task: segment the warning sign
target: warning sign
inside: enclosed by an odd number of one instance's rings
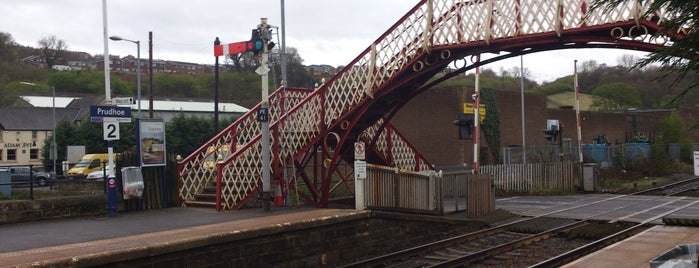
[[[363,142],[355,142],[354,144],[355,160],[365,160],[365,143]]]

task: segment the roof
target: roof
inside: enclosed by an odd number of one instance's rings
[[[21,96],[22,100],[23,99],[35,107],[53,107],[53,97],[49,96]],[[66,108],[73,100],[78,99],[77,97],[55,97],[55,107],[60,108]]]
[[[214,113],[214,105],[213,101],[179,100],[171,100],[153,100],[153,110],[158,111],[191,112]],[[103,96],[92,96],[55,97],[56,101],[55,108],[85,108],[91,105],[97,105],[103,100]],[[49,108],[53,107],[53,97],[49,96],[20,96],[32,106],[37,107],[45,107]],[[249,109],[233,103],[219,102],[219,112],[226,113],[246,113]],[[141,110],[149,110],[149,100],[141,98]],[[134,111],[138,109],[138,104],[130,105],[117,105],[121,107],[129,107]]]
[[[174,111],[212,113],[214,112],[214,102],[190,101],[183,101],[161,100],[153,100],[153,111]],[[219,112],[226,113],[246,113],[249,109],[233,103],[223,103],[219,102],[218,106],[219,108]],[[141,109],[147,111],[149,108],[149,101],[145,99],[141,99]],[[133,104],[131,105],[117,105],[121,107],[129,107],[134,111],[138,109],[138,104]]]
[[[38,107],[10,107],[8,108],[0,108],[0,128],[7,130],[52,130],[54,125],[53,122],[53,108]],[[55,111],[56,121],[58,122],[66,120],[72,122],[76,119],[81,111],[81,109],[73,108],[57,108]]]

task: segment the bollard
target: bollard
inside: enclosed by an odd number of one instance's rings
[[[116,216],[117,214],[117,194],[116,179],[113,174],[110,174],[110,175],[107,180],[107,188],[108,188],[107,192],[108,210],[108,215],[111,216]]]

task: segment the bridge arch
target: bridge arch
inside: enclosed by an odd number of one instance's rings
[[[272,176],[287,183],[283,177],[292,178],[291,186],[301,183],[306,186],[301,194],[307,202],[326,208],[332,192],[343,190],[352,193],[351,170],[346,167],[353,159],[353,143],[360,140],[368,144],[367,158],[369,162],[417,171],[431,169],[431,165],[390,123],[390,119],[411,99],[442,81],[478,66],[511,57],[543,51],[578,48],[614,48],[653,51],[683,36],[675,32],[663,32],[662,22],[667,19],[663,11],[644,18],[645,11],[652,1],[628,1],[609,12],[589,11],[590,0],[490,0],[468,1],[446,0],[424,0],[419,3],[333,78],[319,88],[306,92],[293,90],[297,95],[290,99],[284,96],[286,89],[279,89],[270,98],[272,140],[278,145],[284,142],[283,149],[273,149]],[[216,165],[218,172],[210,172],[206,175],[195,175],[207,152],[197,151],[179,164],[180,178],[187,187],[181,187],[180,195],[186,203],[202,184],[215,181],[223,200],[223,209],[238,207],[258,191],[260,164],[251,159],[259,157],[259,126],[252,121],[259,105],[202,147],[206,148],[240,142],[240,149]],[[254,185],[244,189],[226,181],[240,180],[237,176]],[[479,61],[473,61],[474,56],[491,53],[496,56]],[[451,64],[459,64],[440,77],[434,78]],[[243,172],[253,174],[241,176]]]

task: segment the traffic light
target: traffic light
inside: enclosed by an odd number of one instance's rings
[[[252,52],[255,54],[253,55],[258,55],[263,51],[264,45],[264,41],[262,38],[258,29],[252,29],[251,39],[247,42],[246,47],[246,52]]]
[[[545,139],[549,140],[553,144],[555,144],[557,140],[559,134],[559,130],[555,129],[557,130],[545,130],[543,131],[545,135],[544,134]]]
[[[260,31],[260,29],[252,29],[251,39],[246,43],[246,52],[253,52],[255,56],[257,56],[264,51],[264,46],[266,42],[267,46],[267,51],[271,50],[275,45],[275,43],[268,40],[271,38],[271,30],[264,35]]]
[[[459,139],[465,140],[469,140],[473,139],[473,135],[474,115],[472,114],[460,114],[458,119],[453,121],[453,125],[454,124],[458,126]]]

